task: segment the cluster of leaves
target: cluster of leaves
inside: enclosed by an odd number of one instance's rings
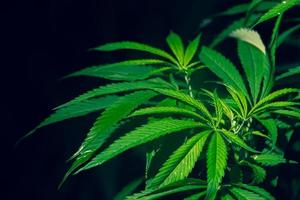
[[[286,11],[300,3],[300,0],[289,0],[281,2],[254,0],[250,3],[238,5],[217,15],[222,16],[245,14],[245,16],[228,27],[217,36],[208,47],[200,45],[200,34],[186,46],[178,34],[171,32],[166,40],[171,53],[149,45],[131,41],[108,43],[91,50],[106,52],[121,50],[137,50],[153,56],[151,59],[147,58],[123,61],[110,64],[92,66],[69,75],[66,77],[84,76],[99,77],[117,82],[95,88],[56,108],[54,113],[26,136],[30,135],[40,128],[63,120],[86,115],[93,112],[101,112],[78,150],[71,158],[73,162],[62,182],[70,175],[101,165],[128,150],[170,134],[183,134],[187,139],[169,157],[153,177],[148,177],[147,173],[153,154],[147,154],[145,189],[141,192],[128,196],[127,199],[160,199],[166,196],[183,193],[186,200],[199,199],[274,199],[271,194],[257,185],[264,182],[267,173],[265,167],[291,162],[284,159],[284,151],[277,146],[278,134],[284,130],[292,130],[300,119],[300,88],[281,88],[273,87],[280,81],[300,73],[300,66],[277,75],[276,66],[276,50],[289,36],[300,28],[299,24],[279,34],[279,29],[283,15]],[[220,80],[215,84],[223,89],[219,92],[193,86],[191,80],[192,73],[208,68]],[[243,73],[225,56],[213,49],[229,36],[236,39],[238,55]],[[109,138],[127,122],[141,118],[145,120],[145,124],[134,128],[117,139],[105,149],[102,148]],[[276,17],[270,44],[266,47],[259,34],[252,29],[258,25]],[[115,199],[122,199],[135,189],[143,180],[139,179],[130,184]],[[196,164],[205,169],[206,173],[201,173],[197,177],[189,178]],[[251,177],[242,176],[250,171]],[[156,149],[148,149],[152,153]]]

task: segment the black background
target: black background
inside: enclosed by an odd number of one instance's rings
[[[68,158],[78,147],[90,125],[92,116],[86,120],[78,119],[42,129],[35,135],[27,139],[14,149],[13,144],[50,113],[52,108],[86,90],[105,82],[86,78],[59,81],[61,77],[71,72],[92,64],[110,62],[129,55],[124,53],[106,54],[87,52],[87,49],[107,42],[123,40],[134,40],[159,46],[165,48],[165,38],[171,29],[180,34],[188,40],[193,38],[198,32],[201,20],[235,3],[235,1],[165,0],[76,0],[30,0],[19,2],[12,2],[4,18],[5,31],[7,35],[3,37],[5,46],[4,51],[9,54],[3,59],[8,61],[2,66],[1,70],[3,85],[2,96],[2,121],[4,128],[2,134],[2,175],[1,179],[4,199],[37,199],[41,200],[54,199],[90,199],[110,199],[130,180],[143,173],[143,161],[137,156],[123,157],[118,161],[114,160],[102,167],[85,172],[69,179],[62,189],[57,190],[58,184],[69,165],[65,162]],[[288,195],[280,187],[275,192],[279,195]],[[286,180],[290,175],[287,168],[283,167],[281,173],[286,173]],[[215,26],[224,27],[221,22]]]

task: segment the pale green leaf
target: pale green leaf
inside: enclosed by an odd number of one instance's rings
[[[151,141],[159,138],[165,135],[180,131],[187,129],[201,127],[201,123],[188,120],[181,120],[171,119],[167,118],[167,119],[158,120],[137,128],[137,129],[130,132],[124,136],[123,136],[117,140],[106,149],[99,154],[94,158],[86,165],[80,169],[77,173],[80,171],[89,169],[100,165],[127,150],[137,146]]]
[[[207,154],[207,179],[208,183],[207,190],[207,199],[213,199],[216,197],[218,189],[219,186],[222,181],[223,176],[224,176],[227,163],[227,151],[225,142],[221,135],[217,132],[215,132],[212,137],[209,144]]]
[[[260,36],[256,31],[246,28],[241,28],[239,29],[234,31],[229,35],[232,37],[236,38],[240,40],[248,43],[251,44],[261,51],[263,53],[266,55],[266,49],[264,44]]]
[[[199,157],[207,138],[212,131],[205,131],[194,136],[188,140],[173,153],[163,165],[159,170],[159,171],[151,181],[149,188],[162,187],[169,184],[183,179],[187,177],[192,170],[195,164]]]
[[[239,29],[239,28],[243,27],[245,19],[243,18],[240,19],[235,21],[227,27],[216,36],[214,38],[210,45],[211,48],[212,46],[212,48],[216,46],[226,39],[230,34],[231,33],[235,30]]]

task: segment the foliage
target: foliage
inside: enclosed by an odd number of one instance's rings
[[[259,0],[246,4],[237,5],[213,17],[246,14],[242,18],[230,25],[212,40],[212,44],[200,45],[201,33],[186,46],[178,34],[171,32],[166,39],[170,52],[143,43],[128,41],[108,43],[90,50],[95,51],[108,52],[120,50],[131,50],[140,51],[153,57],[128,60],[109,64],[92,66],[66,76],[67,79],[76,76],[87,76],[101,78],[119,82],[113,83],[93,89],[57,107],[52,115],[46,119],[26,136],[30,135],[38,129],[51,124],[95,112],[100,113],[77,152],[72,157],[73,163],[62,182],[70,175],[99,166],[124,152],[154,140],[159,140],[166,135],[181,134],[187,139],[172,153],[153,177],[145,177],[146,186],[143,191],[130,195],[140,184],[142,179],[138,179],[127,186],[115,199],[121,199],[128,195],[127,199],[158,199],[179,193],[185,194],[186,199],[243,199],[247,200],[274,199],[271,194],[258,185],[266,180],[267,170],[264,168],[290,162],[285,158],[278,139],[281,133],[279,125],[287,119],[288,127],[293,127],[300,118],[299,101],[300,88],[273,87],[277,82],[300,74],[299,66],[278,75],[275,59],[277,49],[299,26],[292,27],[280,34],[279,27],[283,17],[283,13],[300,3],[299,0],[288,0],[280,3]],[[229,36],[237,39],[237,51],[241,68],[214,48]],[[206,68],[216,76],[217,83],[213,82],[218,90],[209,90],[203,85],[192,85],[191,77],[196,71]],[[269,46],[265,45],[259,33],[252,28],[277,17]],[[138,119],[143,122],[127,132],[123,132],[122,126],[127,123]],[[207,171],[191,179],[192,172],[201,170]],[[118,131],[122,135],[109,144],[109,140]],[[231,175],[236,173],[238,178]]]

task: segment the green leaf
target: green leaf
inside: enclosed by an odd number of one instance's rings
[[[261,85],[262,80],[264,75],[264,71],[263,68],[267,68],[268,67],[267,62],[268,64],[267,59],[265,55],[258,49],[249,43],[244,42],[240,41],[239,43],[238,41],[238,47],[239,57],[241,61],[244,70],[249,84],[251,93],[254,100],[254,102],[256,102],[260,91]]]
[[[162,64],[163,62],[164,61],[149,59],[144,59],[142,60],[134,60],[124,61],[116,63],[103,65],[100,65],[89,67],[73,73],[65,77],[66,78],[80,76],[88,76],[100,78],[103,78],[111,80],[118,80],[131,81],[145,79],[153,75],[158,74],[163,71],[169,70],[173,67],[156,68],[148,64]]]
[[[255,161],[265,166],[273,166],[278,165],[284,163],[286,163],[286,159],[283,156],[283,155],[272,153],[263,153],[265,154],[254,155],[253,158]]]
[[[218,52],[207,47],[203,47],[201,52],[200,55],[200,60],[214,73],[220,78],[227,84],[231,86],[235,89],[242,92],[244,96],[248,97],[248,94],[242,78],[240,74],[236,68],[232,63],[231,61],[226,58],[221,54]]]
[[[221,200],[236,200],[229,194],[227,194],[223,196],[222,195]]]
[[[191,138],[176,150],[163,165],[159,170],[158,174],[153,178],[149,186],[151,188],[162,187],[169,184],[183,179],[187,177],[192,170],[195,164],[199,157],[207,138],[212,131],[205,131],[196,135]]]
[[[99,154],[94,158],[86,165],[77,172],[95,167],[100,165],[127,150],[137,146],[151,141],[159,138],[165,135],[191,128],[201,127],[201,123],[188,120],[181,120],[171,119],[167,118],[167,119],[158,120],[140,127],[134,130],[123,136],[117,140],[106,149]]]
[[[185,179],[161,188],[155,189],[147,189],[139,193],[133,194],[133,195],[126,198],[128,200],[148,200],[161,199],[162,197],[182,192],[193,192],[202,190],[207,187],[206,186],[206,182],[196,179]]]
[[[202,102],[201,102],[186,94],[179,91],[168,89],[154,89],[154,91],[158,92],[165,95],[176,99],[182,101],[182,102],[192,106],[195,108],[196,108],[208,117],[208,119],[212,119],[212,117],[210,113]]]
[[[135,50],[150,53],[164,58],[174,63],[177,63],[173,56],[163,50],[159,49],[160,48],[153,47],[149,45],[136,42],[128,41],[125,41],[121,42],[116,42],[105,44],[101,46],[92,49],[90,50],[99,51],[108,51],[127,50]]]
[[[88,100],[83,101],[73,105],[67,106],[57,110],[47,118],[44,120],[35,128],[23,137],[23,139],[34,133],[36,130],[48,125],[55,123],[60,122],[64,120],[70,119],[86,115],[90,113],[98,111],[103,109],[109,106],[115,102],[118,98],[117,96],[105,96],[107,97],[102,97],[94,99]]]
[[[246,28],[241,28],[237,30],[236,30],[230,34],[230,36],[238,39],[247,43],[251,44],[261,51],[262,53],[266,55],[266,49],[264,44],[260,36],[256,31]]]
[[[295,26],[294,26],[280,34],[278,37],[277,42],[277,47],[278,47],[283,43],[284,43],[286,39],[290,37],[290,35],[294,33],[295,32],[300,29],[300,24],[299,24]]]
[[[271,19],[277,16],[293,7],[300,3],[300,0],[285,0],[280,3],[279,3],[263,15],[260,18],[256,24],[257,25],[261,23]]]
[[[266,103],[267,103],[282,96],[292,93],[299,93],[300,90],[299,89],[291,88],[283,88],[285,89],[281,89],[274,92],[270,94],[262,99],[256,104],[254,106],[249,113],[250,114],[252,114],[257,109]]]
[[[277,114],[286,116],[298,119],[300,119],[300,112],[289,110],[276,110],[272,112]]]
[[[292,68],[287,71],[288,72],[283,73],[276,77],[276,81],[287,78],[291,76],[299,75],[300,73],[300,66],[299,66]]]
[[[273,29],[271,39],[269,46],[270,52],[270,58],[272,65],[273,69],[272,72],[273,74],[275,70],[276,60],[276,56],[277,46],[279,30],[283,17],[283,13],[282,13],[278,16]]]
[[[184,56],[184,60],[183,65],[186,66],[187,66],[195,55],[198,49],[200,41],[201,35],[198,35],[194,40],[190,42],[186,49]]]
[[[154,91],[140,91],[133,93],[120,98],[103,112],[96,120],[79,149],[71,158],[77,157],[76,158],[71,167],[66,174],[61,184],[62,184],[73,171],[87,161],[94,155],[95,151],[99,149],[104,143],[108,137],[112,134],[116,127],[118,122],[129,115],[133,110],[150,99],[157,95]]]
[[[276,145],[277,141],[278,134],[278,130],[276,125],[276,121],[272,119],[264,119],[256,118],[267,130],[272,141],[273,148]]]
[[[227,38],[230,34],[231,33],[235,30],[236,30],[244,26],[244,20],[245,22],[244,18],[242,18],[240,19],[235,21],[222,31],[216,36],[214,38],[210,45],[211,48],[213,48],[215,47]]]
[[[203,197],[205,197],[206,193],[206,191],[205,191],[195,194],[189,196],[183,199],[184,200],[198,200],[202,198]]]
[[[260,107],[261,108],[256,109],[254,113],[258,114],[256,113],[266,112],[266,110],[271,109],[276,109],[289,107],[293,106],[300,105],[300,103],[296,102],[284,101],[276,101],[271,103],[270,103]]]
[[[183,65],[184,59],[184,46],[181,37],[177,34],[171,31],[166,40],[169,46],[173,53],[176,57],[180,64]]]
[[[229,189],[232,194],[239,200],[264,200],[266,199],[257,194],[253,192],[243,189],[235,187],[234,187],[230,189]]]
[[[249,9],[250,3],[244,3],[232,7],[216,15],[219,16],[227,16],[239,14],[246,13]],[[266,11],[270,9],[277,4],[276,2],[268,1],[262,1],[255,7],[255,11],[260,12]]]
[[[109,94],[113,94],[123,92],[127,92],[137,90],[147,89],[158,88],[166,88],[170,87],[168,83],[159,78],[154,78],[156,79],[143,80],[145,81],[127,82],[115,83],[99,87],[86,92],[83,94],[64,104],[57,107],[56,109],[78,103],[85,100],[105,95]]]
[[[243,148],[248,151],[255,153],[258,153],[258,151],[249,146],[236,134],[229,132],[225,130],[220,131],[225,135],[226,138],[228,138],[228,140]]]
[[[131,182],[127,185],[118,193],[117,194],[114,198],[114,200],[124,200],[127,196],[131,194],[140,186],[143,181],[143,178],[138,178],[140,179],[137,179]]]
[[[191,116],[192,117],[203,120],[204,118],[195,112],[187,110],[182,108],[176,107],[164,107],[160,106],[158,107],[153,107],[143,108],[139,110],[136,111],[129,116],[131,117],[144,115],[159,114],[174,114]]]
[[[266,199],[267,200],[275,200],[275,198],[268,192],[262,188],[256,186],[243,184],[239,184],[238,186],[245,189],[260,195],[262,197]]]
[[[257,184],[261,183],[265,180],[266,176],[266,170],[260,166],[251,163],[246,161],[242,161],[241,164],[243,164],[251,168],[253,173],[252,177],[253,177],[251,184]]]
[[[207,190],[207,199],[213,199],[216,197],[218,189],[219,186],[225,173],[225,171],[227,163],[227,152],[226,145],[221,135],[217,132],[215,132],[212,137],[209,144],[207,154],[207,179],[208,183]]]

